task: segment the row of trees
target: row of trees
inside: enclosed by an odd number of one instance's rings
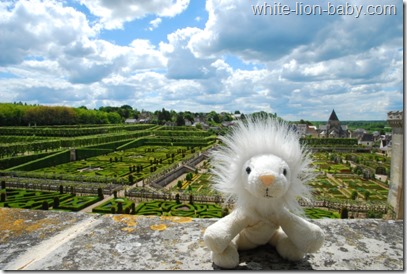
[[[30,105],[20,103],[0,103],[0,126],[34,126],[57,125],[94,124],[115,124],[122,123],[127,119],[146,119],[147,123],[162,125],[169,123],[178,126],[184,126],[187,120],[192,123],[196,121],[207,123],[211,126],[216,126],[224,122],[233,121],[232,113],[223,112],[219,113],[213,111],[206,113],[196,113],[188,111],[177,112],[173,110],[166,110],[165,108],[152,112],[134,109],[128,105],[122,105],[121,107],[103,106],[98,109],[88,109],[84,106],[77,108],[61,106],[52,106]],[[254,116],[276,116],[276,114],[270,114],[262,111],[262,112],[253,113]],[[240,114],[240,111],[236,110],[233,114]],[[243,114],[241,118],[245,118]]]
[[[84,107],[76,108],[60,106],[46,106],[17,104],[1,103],[0,106],[0,126],[28,126],[59,125],[90,124],[116,124],[122,122],[121,116],[115,112],[108,112],[93,110],[89,110]]]
[[[55,125],[93,124],[113,124],[122,123],[127,119],[137,119],[142,118],[147,119],[148,123],[163,125],[169,122],[181,126],[185,125],[185,121],[187,120],[193,123],[195,118],[215,125],[223,122],[232,120],[232,114],[228,113],[223,113],[219,114],[214,111],[207,113],[193,113],[189,111],[181,112],[177,112],[173,110],[167,110],[163,108],[154,112],[142,111],[135,109],[128,105],[124,105],[120,107],[104,106],[97,109],[88,109],[84,106],[77,108],[61,106],[52,106],[30,105],[25,104],[21,103],[0,103],[0,126],[32,126]]]

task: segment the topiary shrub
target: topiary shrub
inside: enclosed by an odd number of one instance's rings
[[[122,214],[123,212],[123,206],[122,202],[117,202],[117,208],[118,208],[117,212],[118,214]]]
[[[102,188],[98,188],[97,192],[98,190],[98,194],[99,200],[103,200],[104,198],[104,196]]]
[[[341,219],[348,219],[348,211],[347,207],[342,207],[340,213]]]
[[[59,202],[59,197],[54,197],[53,204],[53,208],[58,208],[59,206],[60,200]]]
[[[48,210],[49,208],[49,206],[47,201],[44,201],[43,200],[41,209],[44,210]]]

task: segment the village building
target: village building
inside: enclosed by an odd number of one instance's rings
[[[349,138],[350,134],[350,133],[347,126],[345,125],[341,125],[339,120],[335,112],[335,110],[332,110],[332,112],[330,116],[326,125],[320,125],[318,129],[318,136],[321,138]]]
[[[370,134],[366,133],[362,135],[358,140],[358,144],[366,147],[372,147],[374,142],[374,138],[373,134]]]

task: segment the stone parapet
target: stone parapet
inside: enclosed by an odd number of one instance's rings
[[[387,121],[389,125],[393,128],[402,128],[403,126],[403,111],[391,111],[387,113]]]
[[[194,219],[182,217],[169,217],[122,215],[105,215],[19,209],[0,208],[0,269],[7,270],[220,270],[211,262],[209,249],[205,246],[202,237],[206,228],[217,219]],[[322,227],[326,235],[326,240],[321,250],[317,253],[308,255],[300,262],[290,262],[281,258],[272,246],[265,246],[252,250],[240,252],[240,264],[236,269],[249,270],[404,270],[403,245],[403,221],[368,219],[323,219],[311,221]]]

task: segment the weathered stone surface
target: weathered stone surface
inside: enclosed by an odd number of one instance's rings
[[[177,217],[155,217],[124,215],[104,215],[0,208],[0,226],[1,230],[0,243],[0,268],[6,270],[24,269],[29,270],[220,270],[211,262],[210,252],[201,239],[206,227],[217,219],[196,219]],[[281,258],[272,246],[264,246],[253,250],[240,252],[240,264],[236,269],[249,270],[286,270],[290,269],[309,270],[403,270],[403,221],[367,220],[323,220],[311,221],[321,226],[326,233],[326,242],[317,254],[308,254],[301,262],[290,262]]]

